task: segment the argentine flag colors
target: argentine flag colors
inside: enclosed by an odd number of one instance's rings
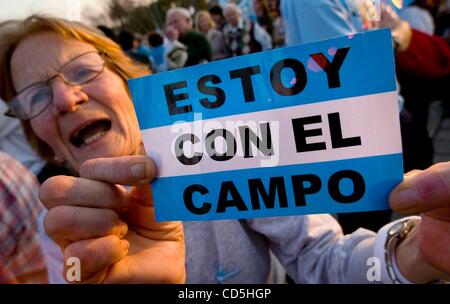
[[[402,180],[403,172],[401,143],[393,51],[390,31],[378,30],[349,36],[243,56],[130,80],[129,84],[147,153],[156,162],[159,172],[152,186],[157,221],[176,220],[193,221],[280,216],[300,214],[356,212],[387,209],[389,192]]]

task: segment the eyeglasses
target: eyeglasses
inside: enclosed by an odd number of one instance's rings
[[[106,64],[103,56],[107,55],[103,52],[92,51],[86,53],[80,54],[64,64],[55,75],[51,77],[44,82],[34,83],[20,91],[8,104],[9,109],[4,115],[18,118],[22,120],[28,120],[34,118],[44,112],[52,102],[53,98],[53,91],[50,82],[56,78],[61,78],[65,84],[72,86],[78,86],[86,84],[97,78],[104,70]]]

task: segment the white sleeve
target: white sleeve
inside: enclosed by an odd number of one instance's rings
[[[42,251],[43,251],[46,261],[49,283],[54,284],[67,284],[63,276],[63,270],[64,260],[63,255],[60,248],[53,242],[45,232],[43,223],[48,210],[43,210],[39,216],[38,221],[39,234],[41,242]]]
[[[263,52],[265,50],[273,49],[272,48],[272,39],[268,33],[260,26],[255,22],[254,25],[254,36],[257,41],[261,44]]]
[[[373,256],[373,244],[375,237],[375,232],[363,229],[359,229],[353,233],[344,236],[341,227],[331,215],[306,215],[304,216],[293,216],[247,220],[250,227],[266,237],[271,248],[285,268],[289,276],[297,283],[331,283],[335,284],[346,283],[378,283],[369,281],[367,275],[369,268],[366,261]]]

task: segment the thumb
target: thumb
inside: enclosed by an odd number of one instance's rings
[[[422,171],[417,171],[412,174],[406,175],[403,182],[391,192],[390,199],[390,204],[393,209],[401,213],[410,214],[416,214],[444,208],[448,210],[450,206],[450,162],[434,165],[426,170]]]
[[[81,166],[79,171],[80,177],[110,183],[130,186],[143,185],[149,184],[153,180],[157,173],[157,169],[155,163],[149,157],[141,155],[135,156],[127,156],[108,158],[98,158],[85,161]]]

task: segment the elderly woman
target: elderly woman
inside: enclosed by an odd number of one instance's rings
[[[184,223],[185,240],[180,223],[155,223],[149,182],[155,177],[155,165],[144,153],[138,125],[126,83],[127,78],[143,75],[147,72],[129,60],[112,41],[79,24],[52,18],[33,17],[24,21],[7,24],[0,46],[0,65],[2,72],[0,91],[15,116],[21,119],[29,140],[43,157],[67,163],[79,173],[79,177],[59,176],[49,180],[40,188],[40,197],[48,210],[45,220],[45,231],[62,250],[59,263],[61,268],[70,257],[78,257],[81,262],[81,280],[85,282],[184,282],[218,283],[225,282],[265,283],[270,277],[270,249],[275,253],[292,279],[298,282],[328,283],[353,282],[368,283],[367,260],[374,256],[389,266],[382,271],[388,276],[381,279],[387,282],[424,282],[447,277],[450,272],[449,249],[449,222],[450,164],[442,164],[421,172],[414,172],[390,195],[393,208],[410,213],[423,212],[421,223],[419,217],[385,227],[378,234],[362,229],[345,237],[332,216],[321,215],[245,220]],[[385,245],[397,259],[385,261]],[[47,249],[56,245],[46,240],[44,245]],[[49,269],[49,273],[58,273],[60,269]],[[396,239],[387,236],[387,228]],[[186,274],[184,267],[186,249]]]
[[[146,70],[134,64],[123,53],[118,46],[102,35],[76,24],[54,19],[34,17],[22,22],[10,22],[2,26],[1,85],[2,97],[10,101],[11,113],[21,119],[30,142],[44,159],[67,163],[80,174],[80,178],[61,176],[49,180],[40,191],[40,198],[49,210],[45,223],[45,230],[63,250],[66,260],[70,257],[78,257],[81,262],[81,280],[89,282],[126,282],[136,280],[144,282],[185,282],[183,231],[180,223],[154,223],[153,218],[153,207],[149,204],[151,195],[148,183],[154,175],[155,167],[144,157],[137,122],[126,85],[126,79],[147,74]],[[133,186],[129,192],[123,187],[114,184]],[[135,157],[127,158],[111,158],[125,155]],[[128,167],[123,171],[120,166]]]
[[[227,58],[231,56],[231,53],[229,53],[225,46],[225,43],[223,33],[215,28],[215,24],[209,12],[204,10],[201,10],[196,13],[194,21],[195,21],[195,29],[199,32],[203,34],[208,40],[211,46],[212,54],[212,60],[217,60]]]

